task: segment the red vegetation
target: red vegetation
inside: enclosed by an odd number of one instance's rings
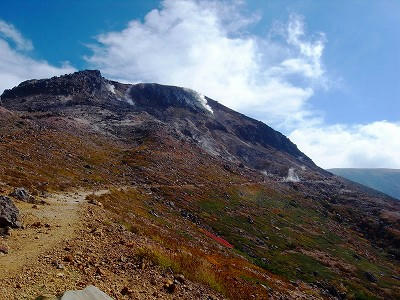
[[[224,239],[215,235],[208,231],[204,229],[201,229],[199,230],[207,236],[218,242],[220,244],[228,248],[234,248],[234,246]]]

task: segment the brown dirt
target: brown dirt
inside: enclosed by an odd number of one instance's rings
[[[79,214],[80,206],[88,193],[82,193],[64,194],[55,194],[45,200],[49,204],[39,205],[35,205],[23,202],[18,202],[17,206],[22,213],[22,222],[25,228],[21,230],[12,231],[12,236],[5,240],[11,250],[9,254],[0,257],[0,269],[8,271],[0,273],[0,280],[20,272],[23,267],[36,259],[40,254],[52,249],[61,241],[70,239],[74,236],[74,232],[78,225]]]

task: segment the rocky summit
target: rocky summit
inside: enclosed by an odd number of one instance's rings
[[[157,299],[395,299],[400,297],[400,202],[386,195],[332,174],[320,168],[285,136],[267,125],[230,109],[208,97],[189,89],[152,83],[124,84],[106,79],[97,70],[87,70],[49,79],[28,80],[2,94],[0,102],[0,158],[0,227],[15,227],[11,234],[2,236],[0,244],[7,253],[0,256],[0,268],[9,271],[0,275],[0,299],[34,299],[38,297],[61,297],[67,290],[81,290],[93,284],[114,299]]]

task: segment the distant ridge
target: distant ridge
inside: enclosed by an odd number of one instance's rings
[[[334,174],[356,182],[372,188],[382,192],[388,195],[400,200],[400,169],[370,168],[335,168],[327,170]]]

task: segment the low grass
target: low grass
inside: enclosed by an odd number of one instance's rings
[[[201,282],[206,284],[220,293],[225,293],[223,285],[216,277],[215,273],[211,264],[206,259],[192,255],[190,252],[182,251],[175,253],[167,252],[162,248],[154,245],[137,249],[135,256],[141,260],[149,261],[154,264],[159,266],[164,269],[169,269],[175,273],[182,274],[188,279]]]
[[[237,256],[235,250],[222,250],[216,242],[202,233],[195,225],[177,216],[174,211],[170,212],[157,203],[153,203],[153,209],[162,212],[162,217],[155,217],[148,214],[146,204],[149,200],[149,195],[139,189],[132,189],[116,190],[112,189],[110,193],[99,196],[95,196],[98,201],[102,202],[105,208],[115,213],[118,222],[124,224],[127,229],[135,228],[139,233],[151,239],[151,242],[137,249],[135,253],[138,260],[144,260],[165,269],[171,270],[172,272],[184,274],[187,278],[207,285],[230,298],[239,299],[247,299],[250,294],[258,295],[259,300],[265,298],[265,290],[261,287],[260,282],[268,282],[266,272],[242,257]],[[255,280],[249,281],[242,278],[246,276]]]

